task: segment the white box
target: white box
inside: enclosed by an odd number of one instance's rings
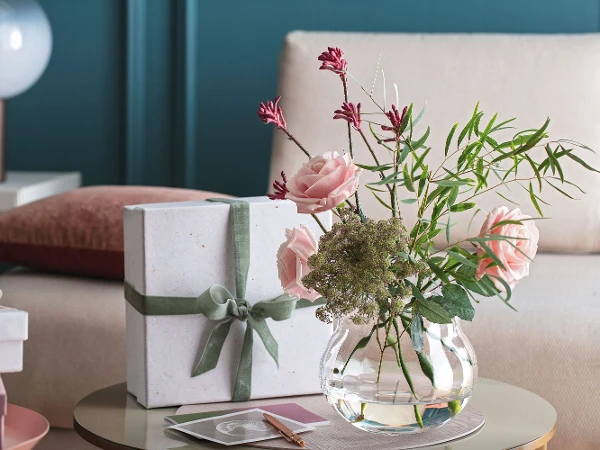
[[[200,201],[196,202],[127,206],[124,216],[125,250],[125,280],[141,294],[151,296],[196,297],[215,284],[220,284],[235,294],[232,235],[230,229],[230,204]],[[144,316],[127,302],[126,311],[127,335],[127,383],[129,392],[143,405],[148,408],[197,403],[221,402],[231,400],[246,324],[236,319],[227,337],[216,369],[196,377],[191,376],[210,333],[217,323],[200,314],[167,316]],[[268,325],[279,346],[279,369],[264,347],[262,340],[254,333],[252,372],[252,399],[320,393],[319,374],[320,358],[331,335],[331,327],[315,318],[316,307],[295,309],[292,319],[277,322],[267,318]],[[244,198],[250,204],[250,246],[251,258],[246,299],[252,304],[258,301],[272,299],[282,294],[282,287],[278,278],[276,256],[278,248],[285,240],[285,229],[306,225],[319,237],[323,234],[311,215],[297,214],[295,205],[289,201],[272,201],[264,197]],[[318,215],[327,228],[331,226],[331,212]]]
[[[22,205],[78,188],[81,184],[81,176],[79,172],[32,172],[8,171],[6,174],[6,180],[0,184],[0,211],[6,211]]]
[[[0,306],[0,373],[20,372],[23,368],[23,341],[27,340],[28,336],[28,313],[15,309]]]

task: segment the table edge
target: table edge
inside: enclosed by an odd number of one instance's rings
[[[143,450],[138,448],[125,445],[117,444],[104,438],[97,435],[91,432],[78,423],[75,417],[73,417],[73,426],[74,430],[82,439],[91,444],[101,449],[106,450]]]
[[[551,441],[555,435],[557,430],[558,421],[556,420],[551,430],[543,436],[522,446],[514,448],[513,450],[538,450]]]

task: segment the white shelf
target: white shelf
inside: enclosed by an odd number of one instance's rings
[[[80,187],[81,183],[81,174],[78,172],[32,172],[8,171],[6,174],[6,181],[0,184],[0,212],[9,210],[47,197],[65,192]]]

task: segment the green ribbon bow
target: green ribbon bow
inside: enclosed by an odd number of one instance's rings
[[[299,300],[286,294],[271,300],[258,302],[251,306],[245,298],[247,281],[250,262],[250,232],[249,205],[246,201],[229,199],[211,199],[207,201],[230,203],[230,217],[233,237],[236,297],[224,287],[216,284],[197,297],[172,297],[148,296],[140,294],[129,283],[125,283],[125,297],[134,308],[144,315],[169,315],[202,314],[210,320],[221,321],[212,331],[192,376],[198,376],[216,368],[224,343],[235,320],[246,322],[246,329],[236,376],[232,401],[248,401],[251,396],[252,362],[252,350],[255,330],[263,342],[267,350],[278,366],[278,344],[269,329],[266,319],[270,318],[278,322],[291,318],[295,309],[323,304],[324,300],[318,300],[312,303],[305,299]]]

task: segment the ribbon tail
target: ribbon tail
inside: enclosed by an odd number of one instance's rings
[[[251,314],[251,322],[254,328],[263,342],[266,349],[273,359],[279,368],[278,357],[278,344],[276,340],[273,336],[264,317],[261,315],[255,314]]]
[[[200,359],[195,369],[192,374],[192,377],[196,377],[214,369],[217,365],[223,345],[233,323],[233,319],[229,319],[218,324],[212,331],[207,342]]]
[[[243,343],[241,355],[236,375],[236,376],[232,401],[236,402],[241,401],[248,401],[251,396],[252,368],[252,359],[253,337],[254,328],[250,322],[248,321]]]

